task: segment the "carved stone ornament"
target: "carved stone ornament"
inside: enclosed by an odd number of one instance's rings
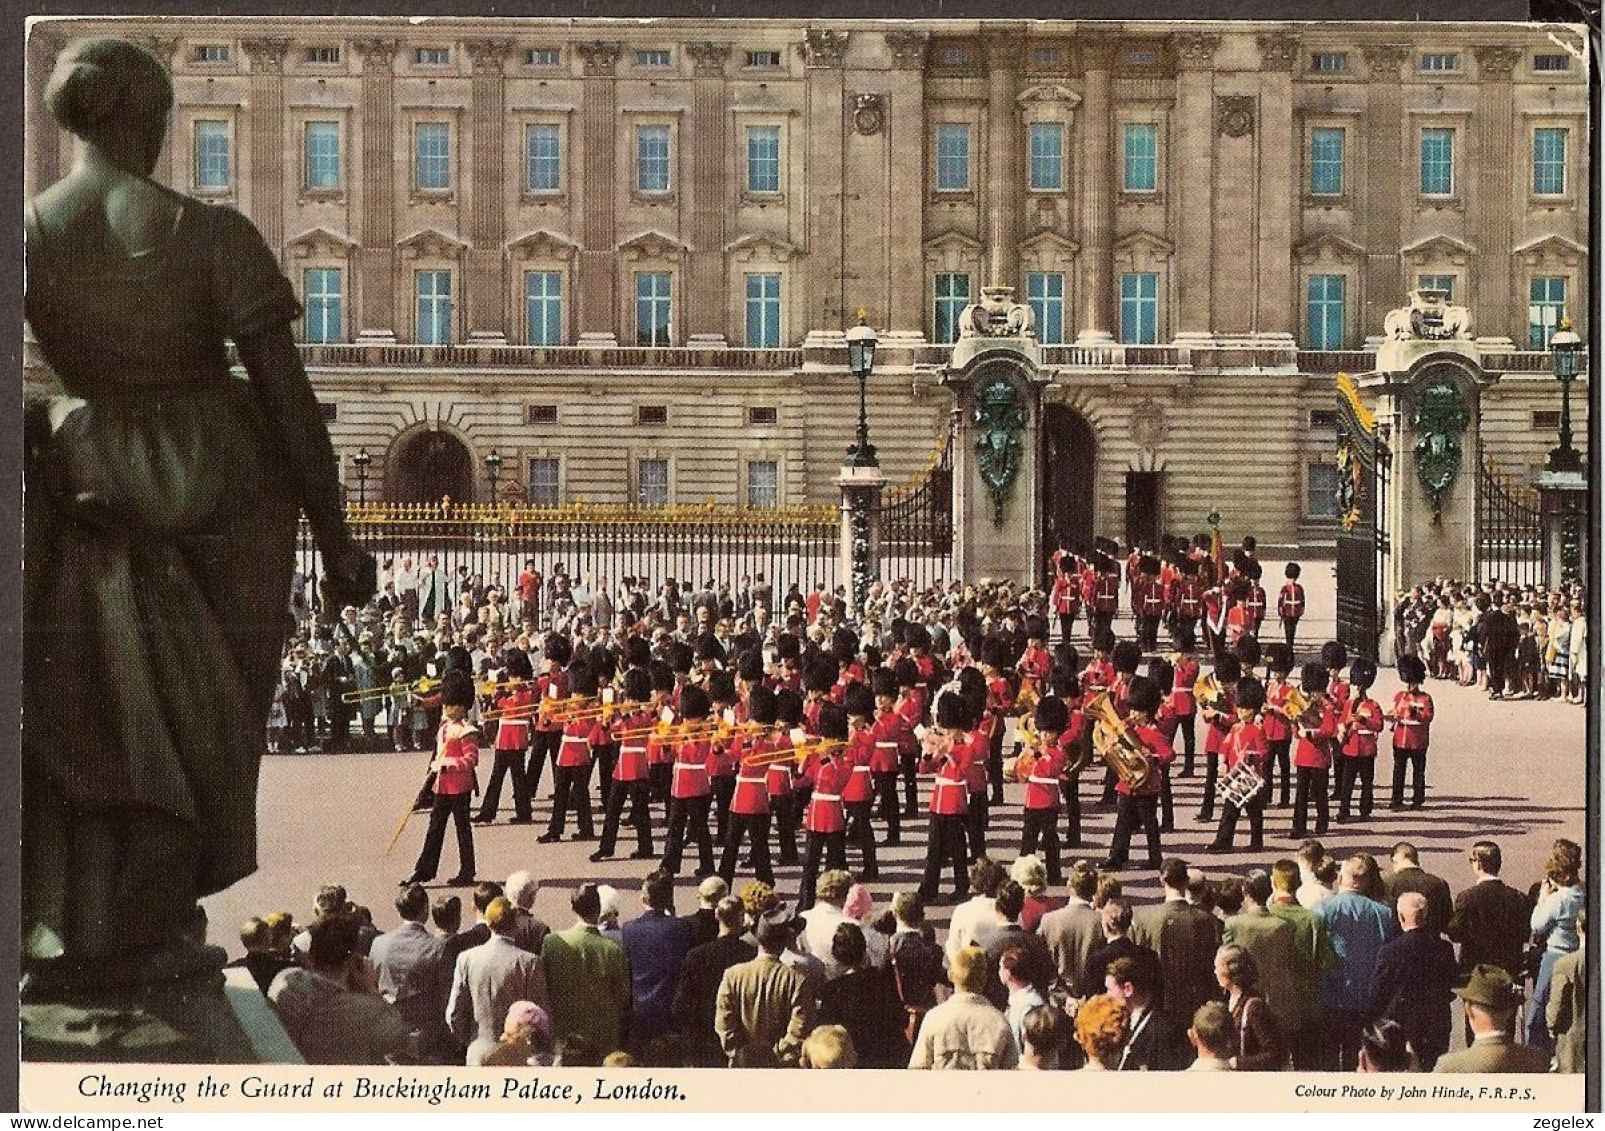
[[[695,42],[687,45],[686,50],[694,63],[694,72],[697,76],[711,77],[724,75],[726,62],[731,52],[731,45],[727,42]]]
[[[1387,338],[1395,340],[1469,340],[1471,336],[1471,315],[1466,307],[1448,305],[1446,292],[1431,290],[1410,291],[1410,305],[1392,311],[1384,318],[1384,333]]]
[[[511,40],[472,40],[465,44],[473,70],[480,73],[493,73],[501,70],[512,47]]]
[[[1344,529],[1351,532],[1362,517],[1364,465],[1347,434],[1340,433],[1336,455],[1337,481],[1335,492],[1336,507]]]
[[[1418,434],[1413,446],[1418,480],[1426,491],[1433,508],[1434,525],[1441,521],[1444,500],[1453,487],[1459,473],[1462,460],[1461,435],[1470,422],[1470,412],[1458,387],[1452,381],[1440,380],[1426,385],[1418,395],[1411,417],[1411,424]]]
[[[1163,407],[1156,401],[1148,398],[1134,407],[1131,422],[1131,434],[1133,442],[1140,448],[1154,450],[1162,444],[1166,433],[1166,417]]]
[[[1509,78],[1523,56],[1521,50],[1512,46],[1498,45],[1496,46],[1479,46],[1474,49],[1481,77],[1486,78]]]
[[[810,29],[806,34],[802,47],[806,67],[841,67],[848,41],[848,33],[844,31],[817,29]]]
[[[989,491],[994,507],[994,525],[1002,526],[1005,506],[1021,466],[1024,447],[1022,435],[1027,423],[1027,413],[1015,384],[1006,377],[998,376],[988,381],[977,390],[973,418],[976,429],[975,448],[980,476]]]
[[[1216,105],[1217,128],[1222,135],[1235,138],[1246,136],[1252,132],[1254,127],[1255,101],[1254,96],[1242,95],[1225,95],[1217,98]]]
[[[242,41],[242,47],[253,68],[273,72],[280,71],[289,48],[289,40],[281,38],[261,38]]]
[[[852,96],[852,118],[855,131],[860,135],[871,136],[879,134],[885,126],[885,95],[881,93],[857,93]]]
[[[1172,38],[1172,44],[1177,58],[1184,69],[1206,69],[1213,66],[1214,56],[1221,42],[1221,37],[1217,34],[1193,31],[1177,32]]]
[[[928,32],[908,30],[897,30],[886,33],[885,41],[892,54],[892,64],[894,69],[905,70],[921,70],[924,66],[930,37]]]
[[[1397,77],[1398,67],[1412,57],[1412,50],[1407,44],[1375,44],[1362,46],[1361,53],[1369,70],[1378,77],[1388,74]]]
[[[1031,306],[1014,302],[1012,287],[987,287],[982,290],[981,300],[966,307],[959,319],[960,336],[965,338],[982,337],[996,338],[1030,336],[1035,318]]]
[[[1289,32],[1272,32],[1259,35],[1256,40],[1260,51],[1262,69],[1268,71],[1291,71],[1298,59],[1300,43],[1298,36]]]
[[[577,44],[576,48],[583,61],[583,68],[586,75],[613,75],[622,48],[618,42],[604,41],[589,41]]]

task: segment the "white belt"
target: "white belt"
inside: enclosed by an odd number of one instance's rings
[[[893,740],[892,742],[876,742],[875,745],[877,749],[899,749],[899,744]]]
[[[621,754],[628,753],[641,754],[645,754],[647,749],[644,745],[626,745],[621,747]]]
[[[760,784],[766,784],[766,777],[751,777],[738,775],[736,779],[737,783]]]
[[[674,773],[689,772],[697,772],[706,775],[708,772],[705,765],[697,764],[692,764],[674,763]]]
[[[939,776],[935,779],[937,786],[944,786],[956,788],[967,788],[967,782],[963,780],[957,780]]]
[[[1043,785],[1059,786],[1060,782],[1058,778],[1035,776],[1034,775],[1027,778],[1028,782]]]
[[[1397,725],[1406,725],[1415,726],[1422,725],[1425,720],[1407,719],[1399,719],[1395,721]]]
[[[564,735],[562,739],[562,744],[587,744],[588,741],[586,737],[582,736]]]
[[[866,764],[852,767],[853,773],[869,773],[870,769]]]
[[[816,801],[833,802],[841,802],[842,799],[840,795],[821,794],[816,792],[812,796],[812,800]]]

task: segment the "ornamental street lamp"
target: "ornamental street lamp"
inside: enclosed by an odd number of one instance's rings
[[[859,386],[859,414],[856,446],[848,450],[846,466],[857,468],[879,467],[875,449],[869,442],[867,415],[867,382],[873,368],[877,338],[873,329],[867,325],[866,312],[861,309],[858,313],[858,324],[847,331],[846,338],[850,371],[857,377]]]
[[[358,478],[359,505],[365,505],[365,489],[367,474],[372,458],[364,447],[351,458]]]
[[[1573,447],[1570,408],[1570,385],[1578,377],[1582,344],[1580,338],[1571,328],[1570,319],[1562,317],[1557,331],[1550,340],[1552,370],[1562,389],[1562,404],[1559,427],[1559,446],[1550,453],[1547,465],[1548,471],[1581,473],[1583,469],[1583,456]]]
[[[498,499],[497,489],[498,477],[504,460],[494,448],[484,459],[488,474],[491,499],[493,503]]]

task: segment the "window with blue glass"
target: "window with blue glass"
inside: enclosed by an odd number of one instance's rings
[[[526,190],[533,193],[556,192],[561,189],[561,138],[559,126],[554,123],[533,123],[526,126]]]
[[[937,190],[942,191],[963,191],[970,189],[970,128],[967,124],[945,123],[937,125]]]
[[[343,341],[342,318],[343,280],[341,268],[313,268],[304,273],[304,338],[309,343],[328,343]]]
[[[636,128],[636,186],[638,191],[652,193],[668,192],[670,188],[670,131],[667,125],[644,125]]]
[[[1454,130],[1445,128],[1430,128],[1422,130],[1420,138],[1420,193],[1427,196],[1448,196],[1453,194],[1455,186],[1454,155]]]
[[[772,508],[779,505],[779,481],[778,460],[754,460],[747,463],[747,504],[749,508]]]
[[[1566,295],[1566,278],[1562,276],[1535,276],[1530,281],[1529,326],[1529,348],[1537,350],[1547,349],[1551,338],[1558,328],[1559,322],[1565,311]]]
[[[1123,128],[1123,169],[1122,188],[1128,192],[1155,192],[1158,187],[1158,126],[1153,123],[1126,123]]]
[[[450,126],[443,122],[417,123],[415,130],[415,157],[414,166],[415,188],[425,191],[448,191],[451,187],[450,166],[451,162],[450,145]]]
[[[1449,302],[1454,302],[1456,277],[1452,274],[1424,274],[1417,277],[1417,290],[1434,290],[1443,292]]]
[[[525,291],[528,343],[539,346],[558,346],[563,344],[563,300],[562,273],[558,271],[532,271],[525,274]]]
[[[1310,188],[1311,195],[1338,196],[1344,193],[1344,173],[1346,133],[1344,129],[1332,127],[1318,127],[1311,131]]]
[[[450,344],[452,338],[453,306],[451,272],[447,270],[424,270],[416,273],[416,339],[419,344],[436,345]]]
[[[529,462],[528,489],[528,501],[535,506],[559,506],[561,502],[559,459],[550,457],[530,457]]]
[[[203,120],[195,122],[195,186],[198,191],[227,191],[231,185],[231,163],[229,126],[226,121]]]
[[[1121,341],[1128,344],[1155,344],[1158,340],[1158,274],[1150,272],[1122,273],[1120,307]]]
[[[1064,158],[1065,148],[1064,142],[1065,134],[1063,125],[1059,123],[1032,123],[1029,130],[1030,163],[1029,168],[1029,189],[1040,191],[1061,191],[1065,184]]]
[[[779,274],[748,274],[745,279],[746,287],[745,309],[746,345],[752,348],[778,348],[782,342],[780,322],[781,310],[780,295],[781,281]]]
[[[746,127],[747,165],[747,191],[751,193],[778,193],[780,189],[780,127],[771,125]]]
[[[666,346],[671,344],[671,277],[669,273],[644,273],[636,275],[636,341],[639,346]]]
[[[669,504],[669,465],[667,459],[657,458],[642,458],[637,465],[637,502],[639,506],[654,507],[663,507]]]
[[[1038,339],[1042,344],[1061,344],[1064,340],[1064,275],[1060,273],[1032,273],[1027,275],[1027,288],[1028,302],[1033,311]]]
[[[970,302],[970,279],[967,273],[944,273],[936,274],[935,285],[934,339],[938,342],[949,343],[957,340],[961,313]]]
[[[1345,331],[1345,277],[1341,275],[1311,275],[1307,282],[1307,348],[1319,350],[1334,350],[1343,348]]]
[[[312,121],[307,123],[305,128],[306,188],[313,190],[337,190],[341,183],[340,124],[332,121]]]
[[[1566,189],[1566,167],[1567,129],[1545,127],[1535,129],[1533,133],[1533,173],[1532,192],[1536,195],[1563,195]]]

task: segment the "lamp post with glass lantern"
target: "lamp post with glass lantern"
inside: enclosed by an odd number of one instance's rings
[[[1584,345],[1564,315],[1549,343],[1551,370],[1561,385],[1562,395],[1558,443],[1536,478],[1543,535],[1542,579],[1546,587],[1575,581],[1582,575],[1588,552],[1588,473],[1583,454],[1573,446],[1570,404],[1570,385],[1582,374]]]
[[[373,457],[363,447],[352,458],[353,465],[356,471],[358,483],[358,502],[359,506],[365,505],[365,488],[368,470]]]
[[[487,470],[490,489],[491,502],[495,503],[498,498],[497,488],[499,475],[504,458],[494,449],[483,459]]]
[[[1562,403],[1559,427],[1559,446],[1550,452],[1547,467],[1548,471],[1581,473],[1584,465],[1582,455],[1573,447],[1570,407],[1570,386],[1579,374],[1582,344],[1580,338],[1571,328],[1570,319],[1562,317],[1557,331],[1551,338],[1549,344],[1552,370],[1562,389]]]
[[[859,392],[859,410],[856,445],[849,450],[845,466],[857,468],[871,468],[879,466],[875,448],[869,441],[867,414],[867,381],[873,369],[877,338],[874,330],[867,325],[866,312],[860,309],[858,324],[850,328],[845,335],[848,353],[849,369],[858,380]]]

